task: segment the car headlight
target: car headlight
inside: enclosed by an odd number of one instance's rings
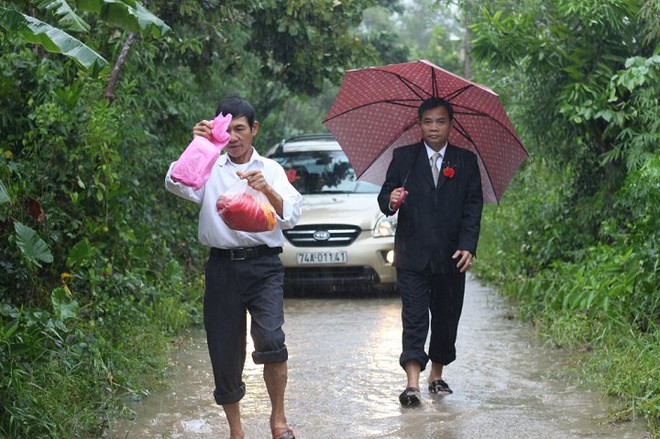
[[[397,224],[397,216],[389,216],[381,215],[376,222],[373,232],[373,237],[390,237],[395,235]]]

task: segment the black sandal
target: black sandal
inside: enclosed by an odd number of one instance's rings
[[[441,395],[445,395],[452,394],[453,392],[446,382],[442,379],[438,379],[429,384],[429,392],[433,394]]]

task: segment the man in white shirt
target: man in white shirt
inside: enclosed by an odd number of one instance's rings
[[[289,182],[283,168],[276,162],[259,155],[252,143],[260,125],[255,119],[253,107],[244,99],[234,96],[221,101],[215,114],[233,115],[227,131],[231,138],[225,149],[226,153],[220,156],[213,167],[208,180],[202,188],[195,190],[171,178],[172,164],[165,180],[166,189],[183,198],[200,204],[198,238],[202,244],[212,248],[205,272],[204,323],[215,382],[214,399],[223,408],[229,424],[231,438],[243,438],[244,434],[240,416],[240,401],[245,394],[245,385],[242,376],[246,355],[246,310],[251,314],[251,329],[255,350],[252,354],[255,363],[264,365],[264,378],[271,401],[270,427],[273,439],[295,439],[292,429],[288,427],[284,406],[288,356],[283,329],[283,267],[278,255],[284,242],[282,230],[294,227],[300,218],[302,197]],[[277,213],[277,222],[274,230],[263,232],[243,232],[230,229],[217,213],[216,202],[219,196],[241,181],[245,179],[251,188],[264,194]],[[194,126],[193,134],[211,139],[212,122],[204,120]]]

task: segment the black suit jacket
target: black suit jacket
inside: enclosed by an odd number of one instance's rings
[[[395,236],[395,253],[394,266],[421,272],[429,263],[433,272],[459,273],[452,256],[456,250],[466,250],[476,256],[483,202],[480,173],[476,155],[464,149],[448,145],[444,156],[437,187],[434,186],[430,165],[424,144],[420,143],[401,147],[394,150],[393,157],[388,169],[386,179],[381,189],[378,199],[381,211],[387,215],[396,213],[389,209],[389,197],[393,189],[404,186],[404,180],[410,170],[405,186],[409,193],[398,214],[398,223]],[[451,178],[446,177],[442,171],[448,167],[454,168],[455,175]]]

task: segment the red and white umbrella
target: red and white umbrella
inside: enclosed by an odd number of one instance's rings
[[[421,137],[418,121],[418,106],[425,100],[431,97],[443,98],[452,104],[454,111],[454,123],[448,139],[451,144],[472,151],[477,155],[482,179],[484,202],[498,203],[507,185],[528,154],[521,142],[496,93],[484,86],[465,79],[424,60],[413,62],[353,70],[346,72],[341,88],[324,121],[325,125],[338,141],[345,152],[359,179],[379,184],[383,183],[394,148],[420,141]]]

